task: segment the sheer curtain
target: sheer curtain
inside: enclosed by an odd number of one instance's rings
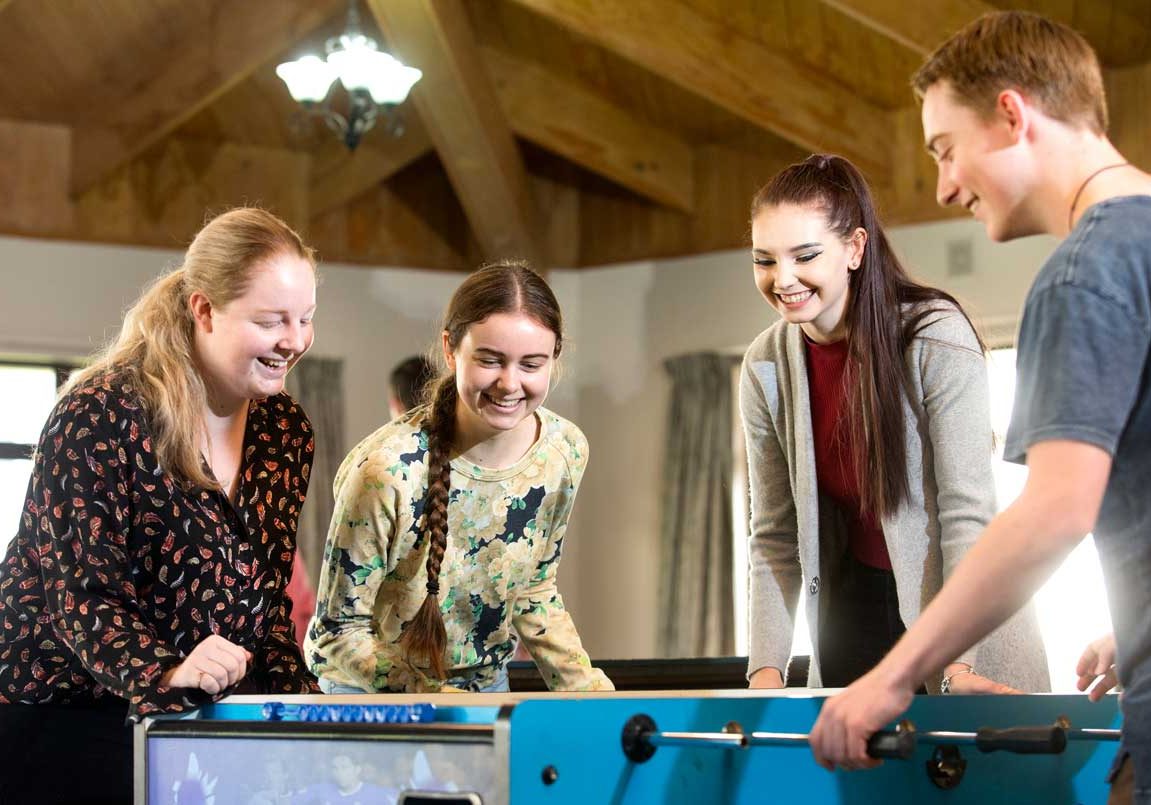
[[[315,440],[315,451],[307,498],[299,524],[297,544],[307,570],[310,584],[313,589],[318,580],[324,546],[333,508],[332,485],[335,473],[346,452],[344,444],[345,414],[342,359],[305,357],[296,365],[288,376],[287,390],[301,405],[311,421]]]
[[[741,358],[713,352],[674,357],[664,362],[672,384],[665,442],[662,493],[663,520],[661,531],[661,646],[669,657],[721,656],[734,654],[735,640],[732,553],[733,402],[731,372]]]

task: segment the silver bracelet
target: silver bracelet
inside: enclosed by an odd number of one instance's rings
[[[951,693],[951,684],[954,677],[964,674],[975,674],[975,669],[969,666],[943,678],[940,687],[940,693],[945,695]]]

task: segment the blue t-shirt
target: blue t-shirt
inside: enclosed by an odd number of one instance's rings
[[[1133,757],[1139,786],[1151,786],[1151,378],[1148,360],[1151,343],[1151,195],[1109,199],[1091,207],[1042,268],[1027,296],[1018,344],[1018,377],[1013,416],[1004,448],[1007,460],[1023,464],[1028,448],[1041,441],[1067,439],[1096,445],[1111,455],[1113,463],[1094,533],[1105,580],[1117,643],[1119,677],[1123,685],[1124,745]]]

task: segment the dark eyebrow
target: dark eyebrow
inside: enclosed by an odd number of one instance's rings
[[[811,242],[794,246],[789,250],[791,253],[795,253],[816,247],[820,247],[823,245],[818,242]],[[771,252],[763,249],[753,248],[753,254],[760,255],[770,256]]]
[[[506,357],[505,354],[497,350],[485,347],[477,347],[474,352],[501,358]],[[520,360],[533,359],[549,359],[551,356],[545,353],[523,355]]]

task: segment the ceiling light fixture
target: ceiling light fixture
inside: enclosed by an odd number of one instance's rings
[[[326,41],[326,60],[312,54],[276,66],[276,73],[285,82],[292,97],[303,106],[304,114],[321,118],[343,141],[349,150],[355,149],[364,133],[374,127],[381,114],[387,121],[387,128],[394,137],[403,134],[402,122],[395,108],[406,99],[411,88],[422,76],[421,71],[404,65],[388,53],[380,50],[376,41],[361,30],[356,0],[350,0],[345,32]],[[333,108],[329,96],[331,87],[338,76],[349,97],[346,116]]]

